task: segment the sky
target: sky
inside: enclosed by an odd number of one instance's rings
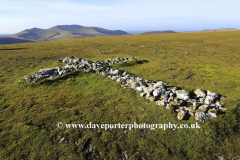
[[[35,28],[47,29],[57,25],[68,25],[75,24],[85,26],[94,26],[112,30],[135,31],[147,31],[151,30],[156,31],[171,30],[179,32],[182,31],[194,31],[207,29],[230,28],[236,28],[240,29],[240,0],[0,0],[0,34],[14,34],[26,29]]]

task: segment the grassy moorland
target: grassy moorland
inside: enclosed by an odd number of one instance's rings
[[[129,159],[140,159],[144,157],[148,159],[216,159],[215,154],[221,153],[222,155],[240,158],[240,134],[239,130],[240,118],[240,51],[239,42],[240,31],[234,32],[204,33],[184,33],[118,36],[112,37],[102,37],[43,42],[38,42],[22,44],[0,45],[0,155],[0,159],[82,159],[86,158],[105,159],[120,159],[126,153]],[[140,97],[138,92],[121,87],[118,83],[107,78],[93,73],[87,73],[80,71],[70,73],[52,80],[43,80],[36,83],[27,83],[23,80],[24,76],[29,75],[43,68],[62,66],[57,59],[73,56],[90,60],[104,60],[108,58],[125,57],[133,56],[134,58],[147,60],[149,63],[137,64],[116,64],[112,67],[125,70],[144,79],[157,81],[161,80],[171,85],[190,90],[200,89],[209,90],[227,97],[224,101],[228,111],[217,118],[212,119],[200,125],[201,129],[166,129],[146,130],[136,129],[132,130],[124,129],[116,129],[104,131],[103,129],[64,129],[60,130],[56,128],[56,122],[86,124],[90,122],[95,123],[110,124],[121,123],[129,124],[133,123],[164,124],[192,124],[197,122],[192,116],[189,120],[179,121],[176,114],[173,110],[166,110],[164,106],[159,106]],[[91,143],[92,151],[87,149]],[[107,53],[99,55],[99,51]]]

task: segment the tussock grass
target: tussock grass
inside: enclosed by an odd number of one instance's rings
[[[93,157],[97,155],[103,158],[120,159],[124,151],[131,153],[139,152],[139,155],[133,155],[129,157],[138,160],[141,154],[146,157],[160,159],[214,159],[214,153],[229,154],[240,158],[239,147],[240,101],[239,97],[240,89],[240,70],[239,38],[240,32],[202,33],[188,33],[137,35],[110,37],[102,37],[21,44],[0,45],[0,137],[1,150],[0,159],[59,159],[84,159],[90,154],[83,151],[85,142],[90,141],[95,148],[92,153]],[[162,106],[158,106],[154,103],[149,103],[145,98],[141,98],[138,92],[121,87],[120,84],[102,76],[80,71],[70,73],[52,80],[41,80],[37,84],[24,82],[23,76],[31,74],[43,68],[64,66],[56,61],[65,56],[73,56],[93,61],[119,57],[132,57],[149,61],[138,65],[135,61],[124,64],[117,64],[112,67],[127,71],[144,79],[157,81],[162,80],[170,85],[192,90],[199,88],[212,91],[227,97],[224,101],[228,110],[225,114],[201,124],[201,129],[185,129],[169,130],[158,129],[154,130],[144,129],[151,134],[142,137],[142,129],[135,129],[125,134],[128,129],[118,129],[103,131],[101,135],[97,129],[66,129],[60,130],[56,128],[56,122],[71,123],[123,123],[130,124],[134,122],[150,124],[193,124],[197,121],[192,117],[187,121],[180,121],[176,118],[177,114],[172,110],[167,110]],[[67,138],[59,145],[58,136]],[[107,54],[99,54],[98,50],[103,51]],[[77,141],[77,147],[74,146]]]

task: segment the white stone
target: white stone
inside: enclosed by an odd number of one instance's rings
[[[155,88],[156,87],[158,87],[162,88],[166,87],[167,84],[161,81],[160,81],[156,83],[154,83]]]
[[[216,102],[215,105],[219,107],[221,107],[226,104],[222,102]]]
[[[196,97],[201,97],[205,98],[206,97],[206,93],[202,90],[201,89],[197,89],[194,93],[198,96]]]
[[[208,95],[205,100],[205,104],[210,104],[214,102],[215,98],[216,97],[210,96]]]
[[[52,80],[50,79],[55,79],[53,78],[55,77],[51,76],[48,78],[46,79]]]
[[[115,70],[111,73],[114,74],[118,74],[119,72],[119,70]]]
[[[139,86],[141,87],[136,87],[135,90],[138,91],[142,92],[143,91],[143,87]]]
[[[158,88],[154,90],[153,93],[154,98],[155,97],[161,95],[159,94],[164,94],[166,91],[166,89],[162,89]]]
[[[189,100],[190,96],[189,98],[189,92],[186,90],[176,90],[177,99],[178,98],[184,100]]]
[[[124,73],[122,75],[124,76],[128,74],[125,70]]]
[[[165,100],[159,100],[155,103],[158,105],[164,105],[165,106],[167,104]]]
[[[111,79],[113,80],[115,80],[119,77],[117,76],[112,76]]]
[[[208,96],[212,96],[217,98],[218,96],[218,94],[211,91],[207,90],[207,94]]]
[[[195,115],[195,119],[200,121],[203,122],[208,119],[210,118],[209,114],[206,114],[202,112],[197,112]]]
[[[149,99],[150,95],[148,92],[146,95],[146,99]]]
[[[142,97],[146,96],[146,93],[142,92],[144,93],[140,93],[141,98]]]
[[[210,118],[215,117],[217,117],[216,113],[210,112],[208,113],[206,114],[208,114]]]

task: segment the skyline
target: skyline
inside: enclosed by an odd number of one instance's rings
[[[239,10],[240,2],[236,0],[231,0],[227,1],[223,0],[198,0],[194,1],[186,0],[159,1],[153,0],[143,1],[145,0],[134,0],[130,1],[124,0],[118,0],[114,1],[106,0],[100,2],[96,0],[88,1],[78,0],[44,0],[40,1],[32,0],[24,0],[20,1],[14,0],[10,0],[5,2],[0,2],[0,15],[1,23],[0,27],[1,31],[0,34],[14,34],[26,29],[35,28],[47,29],[57,25],[68,25],[75,24],[89,27],[94,26],[112,30],[135,31],[144,31],[151,30],[160,31],[164,30],[183,31],[194,31],[207,29],[230,28],[240,28],[239,20],[240,18],[240,14]]]

